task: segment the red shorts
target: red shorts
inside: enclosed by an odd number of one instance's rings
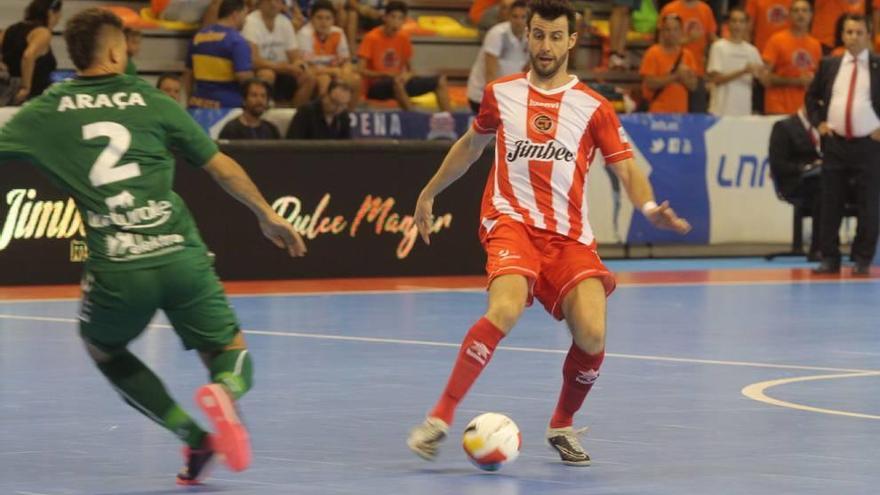
[[[488,257],[486,268],[490,284],[498,275],[519,274],[529,278],[530,290],[527,306],[531,304],[536,297],[555,319],[563,320],[562,302],[567,293],[580,282],[589,278],[599,278],[604,286],[606,295],[610,295],[616,287],[615,278],[602,262],[594,248],[553,232],[535,228],[519,222],[507,219],[498,222],[482,241]]]

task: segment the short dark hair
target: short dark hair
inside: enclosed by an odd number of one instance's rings
[[[841,27],[848,21],[864,23],[869,33],[871,30],[871,24],[865,15],[853,13],[846,13],[841,16]]]
[[[271,100],[272,94],[272,85],[266,81],[262,79],[258,78],[252,78],[242,83],[241,88],[241,94],[242,98],[246,98],[252,85],[258,85],[263,86],[267,93],[267,95]]]
[[[32,0],[25,9],[24,19],[25,21],[34,22],[44,26],[48,26],[48,20],[49,12],[57,12],[61,10],[62,6],[62,0]]]
[[[543,19],[550,20],[554,20],[562,16],[566,16],[568,23],[568,35],[574,33],[576,29],[576,14],[568,0],[532,0],[529,5],[529,12],[527,18],[527,25],[530,29],[533,16],[537,15]]]
[[[162,83],[168,80],[172,80],[180,82],[180,78],[177,74],[169,73],[163,73],[158,79],[156,84],[156,88],[161,88]]]
[[[408,6],[405,2],[398,0],[392,0],[386,4],[384,10],[384,14],[389,14],[395,11],[400,11],[405,17],[408,13]]]
[[[313,16],[319,11],[323,10],[330,11],[335,17],[336,11],[331,1],[329,0],[315,0],[312,4],[309,11],[309,15]]]
[[[228,17],[234,13],[245,9],[245,5],[244,0],[222,0],[219,9],[218,14],[218,18],[221,19]]]
[[[511,4],[510,8],[511,10],[515,8],[523,8],[527,9],[528,8],[528,4],[526,0],[516,0]]]
[[[100,44],[103,30],[108,27],[117,29],[121,33],[124,29],[122,20],[115,14],[107,10],[99,8],[89,8],[78,13],[69,19],[65,27],[64,36],[70,58],[77,69],[84,70],[90,67],[94,62],[97,48]]]

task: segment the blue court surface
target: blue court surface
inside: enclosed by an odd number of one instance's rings
[[[528,310],[463,403],[449,439],[436,463],[423,462],[405,449],[407,430],[421,420],[443,387],[463,333],[484,311],[485,295],[480,289],[287,296],[232,296],[255,360],[256,386],[241,404],[253,437],[254,461],[249,471],[234,474],[218,466],[205,486],[185,489],[173,484],[181,459],[177,439],[123,404],[82,352],[75,325],[76,300],[0,302],[0,495],[151,495],[184,493],[273,494],[539,495],[544,494],[873,494],[880,485],[880,280],[789,282],[620,286],[609,302],[608,355],[600,378],[575,422],[592,428],[583,441],[595,460],[590,468],[567,467],[543,444],[543,434],[559,390],[562,360],[570,342],[565,326],[550,319],[538,305]],[[496,473],[482,473],[468,463],[457,440],[469,418],[487,410],[509,414],[523,430],[522,456]],[[207,379],[196,354],[184,352],[161,316],[132,348],[164,378],[180,402],[193,411],[192,391]],[[685,265],[659,261],[664,270]]]

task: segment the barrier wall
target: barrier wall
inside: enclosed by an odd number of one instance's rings
[[[436,210],[439,220],[431,247],[416,241],[410,215],[420,188],[435,172],[451,142],[369,140],[345,143],[298,142],[224,143],[221,148],[242,162],[277,210],[307,236],[311,253],[302,260],[291,261],[263,240],[249,211],[224,194],[203,172],[181,165],[176,187],[194,213],[209,247],[216,253],[219,273],[229,279],[459,274],[482,273],[483,257],[477,238],[479,203],[492,155],[488,151],[471,171],[437,200]],[[649,173],[659,200],[669,199],[677,211],[691,221],[695,230],[683,237],[653,229],[626,200],[620,201],[599,158],[589,175],[590,219],[599,242],[716,244],[734,242],[789,242],[791,227],[791,208],[775,198],[769,174],[766,149],[772,118],[721,119],[702,116],[665,116],[629,115],[621,118],[636,151],[638,163]],[[5,164],[0,185],[0,284],[65,283],[75,282],[86,254],[81,224],[71,201],[28,164]],[[431,116],[414,113],[400,118],[427,121]]]

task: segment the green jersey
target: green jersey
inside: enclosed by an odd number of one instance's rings
[[[195,166],[204,166],[219,149],[198,124],[174,101],[139,78],[121,74],[77,79],[52,86],[41,96],[28,103],[0,131],[0,159],[23,158],[35,164],[74,198],[86,228],[90,267],[97,270],[147,268],[174,262],[188,256],[204,256],[207,251],[189,211],[180,197],[172,189],[175,161],[171,148]]]

